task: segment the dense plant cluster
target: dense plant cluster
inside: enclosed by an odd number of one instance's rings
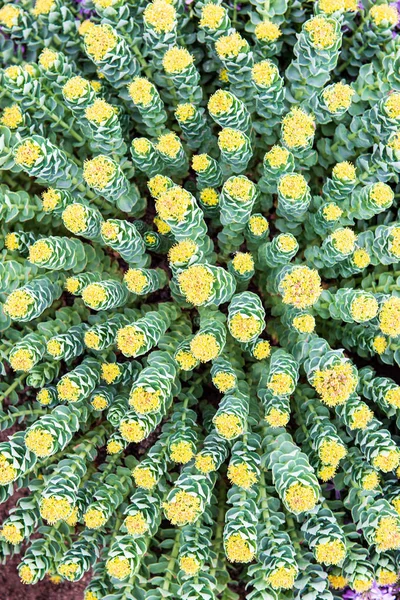
[[[396,6],[373,0],[250,0],[223,2],[216,0],[88,0],[81,4],[59,0],[5,2],[0,9],[0,101],[1,339],[0,427],[11,430],[0,445],[0,500],[5,503],[18,488],[30,489],[13,506],[0,528],[1,558],[20,553],[19,576],[24,584],[35,584],[46,577],[76,581],[92,571],[84,600],[224,599],[275,600],[330,600],[395,585],[400,571],[400,386],[388,376],[400,360],[400,223],[398,216],[400,157],[400,45],[395,31],[399,18]]]

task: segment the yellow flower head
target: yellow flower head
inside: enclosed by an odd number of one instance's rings
[[[150,490],[154,488],[157,482],[156,479],[149,468],[145,467],[141,467],[139,464],[133,471],[133,477],[136,485],[141,488]]]
[[[222,151],[231,153],[236,152],[244,146],[246,142],[246,138],[244,134],[240,131],[232,128],[224,128],[219,132],[218,137],[218,144]]]
[[[182,104],[179,104],[176,109],[175,111],[175,115],[178,121],[184,123],[193,118],[196,112],[196,109],[194,105],[190,103],[186,103]]]
[[[137,294],[141,294],[148,284],[148,279],[146,275],[142,270],[130,268],[124,275],[124,282],[130,292]]]
[[[19,125],[23,124],[24,120],[21,110],[17,104],[14,104],[10,106],[3,109],[3,113],[1,117],[0,122],[3,126],[7,127],[12,130],[18,128]]]
[[[354,252],[357,239],[357,235],[349,228],[341,228],[332,233],[331,236],[332,243],[334,247],[339,253],[344,255],[348,255]]]
[[[339,36],[335,29],[334,21],[321,16],[315,16],[306,22],[304,26],[305,31],[308,33],[313,47],[319,50],[326,50],[331,48],[338,40]]]
[[[169,49],[164,55],[162,63],[165,70],[167,74],[174,74],[181,73],[192,65],[194,61],[193,56],[185,48],[176,46]]]
[[[170,220],[179,222],[183,222],[188,211],[192,206],[192,196],[188,191],[181,187],[176,185],[161,194],[161,195],[156,201],[156,209],[158,214],[161,219],[168,222]]]
[[[18,569],[18,573],[22,583],[28,585],[33,583],[35,577],[35,573],[32,570],[30,566],[24,564]]]
[[[114,455],[120,453],[124,448],[122,444],[118,440],[114,440],[112,439],[108,441],[106,450],[108,455]]]
[[[289,486],[284,495],[285,502],[289,508],[289,510],[295,514],[299,514],[306,511],[310,511],[317,505],[317,498],[314,490],[311,486],[300,483],[294,483]]]
[[[12,482],[17,478],[17,471],[14,467],[3,454],[0,454],[0,485],[7,485]]]
[[[234,101],[233,95],[226,91],[220,89],[215,92],[210,98],[207,106],[209,111],[211,115],[216,116],[227,114],[231,109],[233,105]]]
[[[318,7],[320,11],[327,15],[331,15],[336,12],[343,12],[345,8],[344,4],[344,0],[318,0]]]
[[[147,156],[150,152],[152,147],[150,141],[146,138],[135,138],[132,142],[132,147],[135,153],[142,156]]]
[[[376,335],[372,343],[372,347],[375,352],[379,355],[384,353],[387,349],[388,345],[387,341],[385,337],[381,335]]]
[[[35,302],[33,297],[29,293],[22,289],[17,289],[9,295],[6,301],[3,306],[4,312],[12,319],[16,319],[23,318],[27,315],[29,311],[29,307]]]
[[[39,57],[39,65],[46,70],[47,70],[51,69],[54,64],[58,59],[59,55],[58,52],[55,51],[48,48],[44,48]]]
[[[23,167],[31,168],[42,158],[43,154],[39,144],[32,140],[28,139],[19,145],[15,153],[14,159],[17,164]]]
[[[91,29],[97,25],[91,21],[89,20],[91,19],[86,19],[80,23],[78,30],[79,35],[83,36]]]
[[[196,467],[200,472],[205,474],[208,473],[216,471],[216,463],[211,455],[203,454],[199,454],[196,456],[195,463]]]
[[[54,440],[53,435],[43,429],[36,427],[28,431],[25,436],[25,443],[26,447],[39,457],[43,458],[51,455],[54,445]]]
[[[360,408],[356,408],[351,415],[350,424],[350,429],[354,430],[355,429],[365,429],[374,417],[374,413],[370,410],[366,404],[363,404]]]
[[[78,385],[74,382],[66,375],[64,375],[57,385],[57,392],[60,399],[70,402],[74,402],[78,401],[80,393],[80,389]]]
[[[220,392],[224,394],[234,389],[236,385],[237,381],[236,377],[233,373],[229,373],[222,371],[220,371],[214,375],[212,379],[214,385]]]
[[[140,536],[144,534],[148,531],[149,527],[144,516],[142,512],[138,512],[134,515],[129,515],[125,520],[125,524],[127,531],[130,535],[136,536]]]
[[[191,258],[195,255],[198,250],[198,246],[192,239],[188,238],[179,242],[171,247],[168,253],[168,259],[171,265],[180,265],[188,263]]]
[[[11,353],[9,358],[10,364],[14,371],[20,371],[27,372],[31,370],[34,365],[34,361],[33,356],[30,350],[21,348]]]
[[[45,212],[52,212],[60,206],[62,199],[60,192],[53,188],[49,188],[43,192],[41,197],[42,199],[42,207]]]
[[[388,116],[392,119],[400,119],[400,93],[395,92],[390,94],[384,104],[384,108]]]
[[[274,23],[268,19],[266,19],[257,24],[254,32],[257,39],[258,40],[265,43],[271,43],[275,42],[280,38],[282,34],[279,26]]]
[[[191,351],[181,349],[175,354],[175,359],[181,369],[185,371],[189,371],[196,367],[198,363],[197,359],[194,356]]]
[[[153,0],[153,2],[149,3],[146,8],[143,15],[144,23],[149,26],[158,34],[164,34],[172,31],[176,25],[176,12],[172,4],[164,0]]]
[[[121,375],[121,367],[116,363],[102,363],[101,368],[101,378],[109,385],[115,382],[117,378]]]
[[[221,60],[235,58],[248,47],[248,43],[246,41],[238,32],[237,32],[219,37],[215,44],[215,48],[217,53]]]
[[[255,345],[253,351],[253,355],[257,360],[261,360],[265,359],[269,357],[271,353],[271,346],[268,340],[259,340]]]
[[[33,244],[29,249],[29,254],[28,259],[30,263],[37,264],[41,264],[45,263],[50,259],[53,254],[53,250],[47,242],[42,240],[39,240]]]
[[[264,60],[253,65],[252,70],[252,78],[255,83],[256,84],[263,87],[267,87],[271,86],[278,77],[279,73],[278,69],[272,61],[268,60]]]
[[[68,562],[70,563],[65,563],[61,564],[58,568],[59,573],[66,579],[70,581],[75,581],[75,579],[77,575],[79,570],[79,566],[78,564],[73,562]]]
[[[271,427],[285,427],[288,423],[290,418],[290,414],[286,412],[282,412],[282,411],[276,408],[271,408],[267,414],[265,415],[265,419]]]
[[[314,375],[312,383],[313,386],[321,397],[322,402],[331,407],[344,404],[355,390],[357,385],[357,377],[355,376],[352,364],[348,360],[325,369],[317,370]]]
[[[88,54],[95,62],[99,62],[105,60],[107,54],[117,46],[118,38],[116,33],[111,26],[104,24],[91,27],[84,36],[85,47]]]
[[[281,282],[280,287],[282,291],[283,303],[294,306],[297,308],[302,309],[309,307],[315,304],[319,298],[322,292],[321,284],[321,280],[317,270],[304,266],[299,266],[286,274]]]
[[[400,451],[396,448],[395,450],[381,451],[373,460],[373,466],[378,469],[385,473],[395,470],[398,466],[400,462]]]
[[[381,182],[379,182],[374,184],[370,190],[369,195],[370,199],[379,207],[387,208],[392,204],[394,197],[394,193],[390,186]]]
[[[94,309],[99,308],[99,306],[107,300],[107,293],[103,286],[99,283],[93,283],[85,287],[82,292],[82,298],[85,304]]]
[[[334,222],[338,220],[342,215],[343,211],[338,205],[333,202],[326,204],[323,208],[322,212],[324,219],[328,222]]]
[[[390,239],[389,250],[396,258],[400,258],[400,227],[393,227],[391,230]]]
[[[237,485],[242,488],[246,489],[250,489],[257,481],[257,474],[252,470],[249,467],[245,462],[235,464],[230,464],[228,470],[227,475],[229,479],[233,485]]]
[[[171,444],[171,448],[170,457],[172,461],[181,464],[187,464],[194,456],[193,446],[192,443],[185,441],[182,441]]]
[[[251,547],[248,541],[239,533],[233,533],[225,542],[225,550],[227,557],[230,562],[247,563],[251,562],[255,556],[255,552]]]
[[[199,24],[200,27],[212,30],[216,30],[221,24],[226,14],[226,10],[223,6],[209,2],[203,6],[201,14],[201,18]]]
[[[209,300],[213,293],[214,277],[210,271],[204,265],[194,265],[178,274],[178,282],[182,293],[188,302],[197,306],[204,304]]]
[[[293,326],[301,333],[307,334],[313,332],[315,328],[315,318],[310,314],[304,314],[294,317],[293,322]]]
[[[115,578],[119,580],[123,580],[130,576],[131,572],[131,568],[129,560],[127,558],[123,558],[116,556],[116,557],[109,559],[106,564],[106,569],[109,576]]]
[[[336,469],[338,468],[334,465],[323,465],[318,471],[317,473],[318,477],[321,481],[326,482],[334,478],[336,474]]]
[[[232,265],[234,269],[237,273],[241,275],[245,275],[254,272],[254,260],[252,255],[248,252],[237,252],[234,257],[232,261]]]
[[[348,581],[346,577],[342,575],[332,573],[328,575],[328,578],[330,585],[333,589],[340,590],[344,589],[348,585]]]
[[[270,379],[267,384],[267,388],[271,390],[273,394],[278,396],[287,395],[293,392],[294,387],[294,383],[293,379],[289,374],[285,373],[274,373]]]
[[[175,133],[171,132],[170,133],[164,134],[159,137],[156,147],[159,152],[166,157],[172,158],[176,158],[182,147],[179,137]]]
[[[400,298],[393,296],[383,302],[379,315],[379,326],[382,333],[390,337],[396,337],[400,335]]]
[[[104,525],[107,521],[106,517],[101,510],[94,508],[89,508],[84,515],[83,518],[85,526],[90,529],[98,529]]]
[[[35,16],[44,15],[48,15],[56,6],[56,4],[54,0],[36,0],[34,8],[32,10],[33,15]]]
[[[359,323],[371,320],[377,315],[379,306],[377,300],[373,297],[367,294],[363,294],[355,297],[351,304],[350,312],[354,320]]]
[[[193,494],[181,490],[173,497],[171,501],[162,503],[167,519],[174,525],[182,526],[194,522],[200,514],[201,508],[200,498]]]
[[[80,99],[90,91],[90,82],[83,78],[79,76],[75,76],[68,80],[64,86],[62,91],[64,96],[67,100],[75,101]]]
[[[63,349],[63,345],[60,341],[55,338],[51,338],[47,343],[46,348],[48,353],[55,358],[59,357],[62,353]]]
[[[11,29],[18,24],[19,18],[22,13],[21,8],[12,4],[4,4],[0,11],[0,24],[10,29]]]
[[[71,512],[73,507],[66,498],[58,498],[54,496],[51,496],[42,498],[40,505],[40,513],[43,519],[45,519],[49,524],[53,524],[58,521],[67,519]]]
[[[199,333],[190,341],[190,349],[194,357],[201,362],[207,362],[213,360],[217,357],[221,350],[220,346],[217,341],[214,335],[210,333]]]
[[[386,392],[385,397],[385,401],[390,405],[395,407],[396,408],[400,408],[400,386],[396,386],[396,387],[390,389]]]
[[[236,415],[227,413],[223,413],[214,417],[214,422],[216,429],[220,436],[228,440],[238,436],[243,432],[243,427],[239,419]]]
[[[91,403],[92,407],[97,411],[101,411],[105,410],[108,406],[108,402],[105,396],[104,396],[100,394],[97,394],[92,398]]]
[[[315,549],[316,558],[317,562],[322,564],[329,565],[337,565],[341,564],[345,557],[346,553],[346,549],[342,541],[338,540],[335,540],[327,542],[318,544]]]
[[[116,342],[118,349],[122,351],[124,355],[129,356],[135,356],[145,344],[146,340],[143,332],[133,325],[128,325],[119,329],[117,333]]]
[[[17,545],[23,541],[24,537],[22,534],[20,529],[13,523],[9,523],[4,525],[0,531],[0,536],[4,538],[6,542],[7,542],[13,545]]]
[[[138,443],[142,441],[145,437],[145,431],[143,427],[139,423],[135,421],[122,421],[119,426],[119,430],[123,439],[130,443]]]
[[[346,456],[347,452],[346,447],[342,444],[334,440],[327,439],[322,442],[318,452],[320,460],[325,464],[337,466],[340,461]]]
[[[360,269],[363,269],[369,266],[371,260],[369,254],[366,250],[362,248],[358,248],[353,254],[352,256],[352,260],[355,266]]]
[[[354,93],[355,93],[349,84],[338,83],[330,86],[324,90],[322,95],[326,105],[329,111],[334,114],[340,111],[346,110],[350,107]]]
[[[184,556],[179,559],[179,565],[186,575],[192,576],[192,577],[198,573],[201,567],[201,565],[196,557],[190,556]]]
[[[202,154],[200,155],[193,155],[192,160],[192,167],[195,172],[200,173],[206,171],[209,166],[210,162],[209,158],[207,154]]]
[[[223,190],[229,194],[233,199],[239,201],[246,202],[250,201],[254,192],[254,185],[248,178],[241,176],[236,177],[231,177],[224,183]]]
[[[212,207],[218,206],[219,202],[219,195],[217,190],[213,188],[203,188],[200,192],[200,200],[203,204],[207,206]]]
[[[314,136],[315,130],[315,121],[313,117],[302,109],[298,107],[294,107],[283,119],[282,124],[282,136],[284,144],[291,149],[298,149],[307,147],[310,143]]]
[[[85,117],[91,122],[97,125],[101,125],[108,121],[115,113],[114,108],[103,99],[97,99],[94,103],[87,108],[85,112]]]
[[[279,191],[286,199],[291,200],[302,200],[307,191],[308,187],[306,180],[303,175],[294,173],[289,173],[282,176],[279,181],[278,187]]]
[[[378,552],[393,550],[397,550],[400,546],[400,523],[399,519],[391,516],[387,517],[382,517],[379,522],[379,524],[375,532],[375,542]]]
[[[21,66],[19,65],[13,65],[4,70],[4,74],[7,78],[13,81],[15,81],[19,76],[23,75],[23,70]]]
[[[141,414],[148,414],[148,413],[160,410],[162,400],[160,391],[146,388],[140,386],[134,388],[129,397],[129,405],[133,407],[136,413]]]
[[[271,148],[271,150],[265,154],[264,158],[264,162],[267,162],[269,166],[278,169],[283,166],[287,164],[290,154],[288,150],[278,145],[276,145]]]
[[[376,579],[377,583],[381,586],[385,586],[394,585],[397,581],[399,576],[398,575],[396,571],[391,571],[383,568],[378,571]]]
[[[151,103],[156,92],[154,85],[147,79],[142,77],[136,77],[128,87],[128,91],[131,98],[135,105],[143,107],[149,106],[150,102]]]
[[[260,333],[261,333],[263,326],[262,320],[252,315],[247,315],[247,314],[238,312],[233,317],[229,319],[229,330],[232,336],[239,341],[244,343],[248,342]]]
[[[291,234],[279,234],[276,239],[279,250],[283,252],[288,252],[286,253],[292,252],[298,248],[298,244],[296,238]]]
[[[397,24],[399,20],[399,16],[397,8],[393,5],[385,4],[380,4],[372,6],[369,12],[369,16],[375,25],[385,28],[389,27],[393,27]]]
[[[14,232],[13,232],[6,234],[4,242],[5,246],[6,249],[10,251],[16,251],[20,249],[20,243],[18,235]]]
[[[248,225],[250,232],[255,236],[260,237],[264,235],[269,229],[269,224],[266,218],[261,215],[252,215],[249,220]]]
[[[90,160],[86,160],[84,164],[83,175],[85,182],[91,187],[101,190],[105,189],[113,180],[116,174],[117,170],[116,164],[109,157],[102,155],[100,155]]]
[[[267,581],[270,586],[274,589],[278,590],[283,589],[291,589],[294,587],[295,579],[297,575],[297,569],[293,566],[279,566],[268,576]]]
[[[337,163],[333,169],[332,173],[335,178],[343,182],[348,181],[354,182],[356,179],[356,170],[353,164],[347,161],[342,161],[344,162]]]

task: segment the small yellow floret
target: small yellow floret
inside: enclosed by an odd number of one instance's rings
[[[197,496],[181,490],[173,497],[171,501],[162,503],[167,519],[174,525],[182,526],[194,522],[197,518],[200,512],[201,508],[200,498]]]
[[[164,0],[153,0],[153,2],[149,3],[146,8],[143,15],[144,21],[146,25],[151,27],[158,34],[168,33],[175,28],[176,20],[176,11],[172,4]]]
[[[238,533],[233,533],[225,542],[225,549],[227,557],[230,562],[248,563],[253,560],[255,553],[246,539],[242,535]]]
[[[377,315],[379,307],[377,300],[373,297],[365,294],[366,295],[360,295],[355,297],[351,304],[351,308],[350,309],[351,315],[356,322],[360,323],[368,321],[372,319]]]
[[[220,352],[221,348],[216,338],[213,334],[209,333],[197,333],[190,343],[190,349],[194,357],[201,362],[207,362],[216,358]]]
[[[43,68],[47,70],[51,69],[51,68],[57,60],[58,58],[58,53],[55,51],[48,48],[45,48],[41,53],[39,57],[39,63]]]
[[[19,544],[23,541],[24,537],[20,530],[14,523],[9,523],[4,525],[0,531],[0,536],[4,538],[6,542],[11,543],[9,544],[15,545]]]
[[[221,24],[226,14],[226,10],[223,6],[209,2],[204,5],[202,9],[199,25],[202,28],[206,28],[212,30],[216,30]]]
[[[182,123],[184,123],[188,121],[194,117],[196,113],[196,109],[194,105],[190,103],[184,103],[178,105],[175,111],[175,115],[178,121]]]
[[[55,358],[59,357],[62,353],[63,349],[63,346],[61,342],[55,338],[53,338],[48,341],[46,346],[47,348],[47,352],[52,356]]]
[[[91,308],[99,308],[107,299],[107,292],[101,284],[93,283],[95,284],[90,284],[83,289],[82,294],[82,298],[85,304],[86,304]]]
[[[335,30],[335,26],[334,25],[335,21],[326,19],[322,16],[316,16],[307,21],[304,26],[305,31],[309,34],[312,45],[317,49],[324,50],[331,48],[338,40],[338,34]]]
[[[91,187],[102,190],[110,184],[114,178],[117,171],[116,164],[109,158],[103,155],[100,155],[90,160],[86,160],[84,164],[83,175],[85,182]]]
[[[123,450],[123,446],[119,441],[115,440],[110,440],[107,444],[107,454],[114,455],[119,453]]]
[[[381,4],[372,6],[368,14],[376,26],[385,28],[389,27],[393,27],[398,24],[399,18],[399,14],[396,6],[387,4]]]
[[[243,176],[236,177],[231,177],[224,183],[223,190],[227,192],[233,199],[238,201],[247,202],[251,200],[253,194],[254,188],[254,184],[250,180]]]
[[[201,173],[205,171],[206,171],[209,166],[210,162],[209,158],[207,154],[203,154],[199,155],[193,155],[192,160],[192,167],[195,172]]]
[[[165,157],[176,158],[176,157],[182,148],[182,146],[179,138],[175,133],[171,132],[170,133],[164,134],[159,137],[156,147],[159,152]]]
[[[4,4],[0,11],[0,24],[10,29],[17,25],[22,11],[19,7],[12,4]]]
[[[238,32],[237,32],[219,37],[215,44],[215,48],[217,53],[221,60],[234,58],[238,56],[240,52],[244,52],[248,45],[246,41]]]
[[[355,409],[351,416],[350,429],[354,430],[355,429],[363,429],[368,426],[368,425],[374,416],[374,413],[370,410],[366,404],[364,404],[359,408]]]
[[[290,413],[280,411],[279,409],[273,408],[265,415],[265,419],[271,427],[285,427],[289,421],[290,417]]]
[[[304,266],[300,266],[285,275],[280,285],[282,292],[284,303],[302,309],[309,307],[316,303],[322,292],[321,284],[321,280],[317,270]]]
[[[229,330],[232,336],[239,341],[244,343],[248,342],[261,333],[263,326],[263,321],[252,315],[246,315],[248,314],[238,312],[233,317],[229,319]]]
[[[379,318],[379,325],[381,332],[390,337],[396,337],[400,335],[400,297],[391,296],[388,300],[384,301],[380,311]]]
[[[313,386],[321,397],[322,402],[332,407],[344,404],[355,390],[357,385],[357,379],[354,374],[352,364],[348,361],[338,364],[332,367],[321,370],[317,370],[314,375],[312,383]]]
[[[210,271],[203,265],[193,265],[178,275],[178,282],[182,293],[188,302],[197,306],[204,304],[211,298],[213,291],[214,277]]]
[[[279,26],[274,23],[268,19],[266,19],[257,24],[254,32],[257,40],[264,42],[272,43],[278,40],[282,34]]]
[[[134,421],[122,421],[119,427],[119,430],[124,440],[130,443],[138,443],[142,441],[145,437],[145,433],[144,429],[138,422]]]
[[[279,73],[278,69],[272,61],[268,60],[265,60],[254,64],[252,68],[252,78],[255,83],[256,84],[263,87],[267,87],[271,86],[278,77]]]
[[[333,589],[340,590],[344,589],[348,585],[348,581],[346,577],[342,575],[330,574],[329,573],[328,578],[330,585]]]
[[[282,137],[286,146],[291,149],[304,148],[308,146],[314,136],[316,126],[314,118],[302,109],[298,107],[294,107],[284,118],[282,122]]]
[[[268,162],[270,166],[277,169],[287,164],[290,154],[288,150],[278,145],[276,145],[271,148],[271,150],[266,153],[264,157],[264,162]]]
[[[233,390],[236,385],[236,377],[233,373],[229,373],[220,371],[214,375],[212,379],[214,385],[220,392],[224,394],[229,391]]]
[[[14,158],[15,162],[20,166],[30,168],[34,166],[43,156],[42,151],[38,143],[29,139],[19,145],[15,153]]]
[[[195,462],[196,468],[202,473],[207,473],[214,472],[216,469],[216,464],[212,456],[210,455],[198,454],[196,457]]]
[[[209,111],[211,115],[216,116],[225,114],[229,112],[233,105],[234,99],[232,95],[228,92],[220,89],[215,92],[210,98],[207,106]]]
[[[241,462],[243,463],[229,465],[227,475],[232,484],[240,487],[246,489],[250,489],[257,481],[257,474],[249,468],[245,462]]]
[[[133,477],[136,485],[144,489],[150,490],[154,488],[157,482],[156,478],[154,476],[149,468],[139,466],[133,470]]]
[[[117,333],[116,342],[118,349],[122,351],[125,356],[135,356],[141,349],[145,345],[146,339],[144,333],[137,328],[133,325],[128,325],[119,329]]]
[[[0,454],[0,485],[7,485],[15,480],[17,476],[17,471],[4,455]]]
[[[289,374],[285,373],[274,373],[270,379],[267,384],[267,388],[272,391],[274,395],[278,396],[287,395],[293,392],[294,384],[293,378]]]
[[[332,222],[336,221],[342,216],[343,212],[343,211],[337,204],[333,203],[329,203],[324,206],[322,212],[324,219],[328,222]]]
[[[75,76],[67,81],[63,88],[63,93],[64,97],[68,100],[77,100],[81,98],[90,91],[90,83],[83,78],[79,76]]]
[[[57,392],[60,400],[63,400],[71,402],[76,402],[79,398],[81,391],[78,385],[74,382],[66,375],[64,375],[57,385]]]
[[[346,553],[346,549],[343,543],[339,540],[334,540],[332,541],[318,544],[316,547],[315,552],[317,562],[322,564],[329,565],[337,565],[341,564],[345,557]]]
[[[115,578],[119,580],[123,580],[127,578],[131,573],[131,568],[129,560],[126,558],[122,558],[117,556],[107,561],[106,565],[106,569],[109,576]]]
[[[30,263],[37,264],[44,264],[52,257],[53,251],[51,247],[47,241],[39,240],[32,245],[29,249],[29,254],[28,259]]]
[[[14,371],[20,371],[27,372],[31,370],[34,365],[34,359],[32,353],[29,349],[25,349],[21,348],[13,352],[10,356],[10,365]]]
[[[323,91],[323,98],[328,109],[330,113],[335,113],[346,110],[350,107],[355,91],[347,84],[338,83],[328,87],[328,88]]]
[[[145,414],[159,410],[161,405],[161,395],[160,391],[156,390],[147,389],[141,386],[134,388],[129,397],[129,405],[133,407],[137,414]]]
[[[93,60],[95,62],[99,62],[105,60],[107,54],[117,46],[118,38],[115,32],[111,26],[106,24],[102,25],[96,25],[95,27],[91,27],[87,32],[84,37],[86,51]]]
[[[296,568],[292,566],[286,567],[282,566],[275,569],[269,576],[267,580],[269,585],[274,589],[292,589],[294,585],[297,574]]]
[[[265,340],[261,340],[256,343],[256,344],[253,350],[253,355],[257,360],[261,360],[265,359],[269,357],[271,353],[271,346],[269,341]]]
[[[33,583],[35,576],[35,575],[31,568],[27,565],[21,565],[23,566],[19,568],[18,572],[22,583],[28,585]]]
[[[352,256],[352,260],[355,266],[360,269],[363,269],[369,266],[371,259],[369,254],[366,250],[362,248],[358,248],[353,254]]]
[[[226,413],[222,413],[214,418],[214,423],[217,431],[221,437],[229,440],[240,435],[243,431],[243,427],[240,421],[239,417],[233,414]]]
[[[399,119],[400,115],[400,93],[391,93],[384,104],[384,107],[387,114],[391,119]]]
[[[90,529],[98,529],[103,526],[106,522],[106,518],[104,514],[99,509],[89,508],[84,515],[83,518],[85,526]]]
[[[171,247],[168,253],[168,259],[171,265],[178,265],[187,264],[189,261],[195,254],[198,250],[198,246],[194,241],[189,238],[189,239],[181,241]]]
[[[73,507],[66,498],[58,498],[53,496],[42,498],[40,506],[40,513],[43,519],[44,519],[50,524],[54,524],[59,521],[67,519],[71,512]]]
[[[87,347],[91,349],[98,350],[100,345],[101,339],[99,335],[96,332],[88,330],[90,331],[85,332],[84,337],[84,342]]]
[[[340,461],[346,456],[347,452],[346,447],[342,444],[334,440],[325,439],[322,443],[320,447],[318,452],[320,460],[325,464],[329,465],[333,465],[337,466]]]
[[[42,196],[42,207],[45,212],[51,212],[57,208],[61,203],[62,198],[60,192],[53,188],[49,188],[43,192],[41,198]]]
[[[236,152],[242,148],[245,145],[246,141],[245,135],[240,131],[232,128],[224,128],[218,135],[218,145],[223,151],[231,153]]]
[[[54,439],[52,435],[46,431],[38,427],[26,432],[25,439],[25,443],[26,447],[39,457],[43,458],[51,455],[53,449],[54,443]]]
[[[181,441],[171,445],[170,457],[172,461],[181,464],[186,464],[192,459],[194,455],[193,446],[190,442],[185,441]]]
[[[175,359],[181,369],[185,371],[189,371],[198,365],[198,361],[190,351],[180,349],[175,356]]]
[[[357,235],[349,228],[342,228],[337,230],[331,234],[331,238],[334,248],[339,252],[344,255],[348,255],[354,252],[357,239]]]
[[[382,517],[379,522],[379,524],[375,532],[375,543],[378,551],[380,552],[392,550],[397,550],[400,546],[400,523],[398,518],[390,516],[391,517]]]
[[[293,322],[293,326],[300,332],[305,334],[312,333],[315,328],[315,318],[310,314],[304,314],[294,317]]]
[[[96,99],[94,103],[87,108],[85,112],[85,116],[89,121],[98,125],[102,125],[108,121],[115,113],[114,107],[102,99]]]
[[[108,402],[104,395],[97,394],[92,398],[91,403],[91,404],[96,411],[102,411],[106,409],[108,405]]]
[[[19,125],[23,124],[24,120],[21,110],[17,104],[12,105],[4,108],[2,116],[0,122],[3,126],[7,127],[12,130],[17,128]]]
[[[313,488],[311,486],[300,483],[292,483],[286,491],[284,497],[289,510],[295,514],[299,514],[306,511],[310,511],[317,505],[317,498]]]
[[[184,556],[180,558],[179,563],[180,568],[184,571],[186,575],[190,576],[194,576],[200,571],[201,565],[195,557],[191,556]]]
[[[146,107],[151,103],[153,98],[155,94],[155,90],[154,86],[148,79],[141,77],[136,77],[133,81],[128,87],[129,94],[135,105]]]
[[[125,520],[125,524],[128,534],[135,536],[140,536],[147,532],[149,528],[145,518],[141,512],[138,512],[134,515],[129,515]]]
[[[378,469],[385,473],[395,470],[399,466],[400,460],[400,453],[398,449],[395,450],[383,451],[376,456],[373,460],[373,466]]]
[[[167,74],[174,74],[181,73],[192,65],[194,61],[193,57],[186,48],[176,47],[171,47],[164,55],[162,63],[165,70]]]
[[[36,0],[34,7],[32,10],[33,15],[36,16],[43,15],[47,15],[51,12],[54,7],[55,9],[55,1],[53,0]]]

